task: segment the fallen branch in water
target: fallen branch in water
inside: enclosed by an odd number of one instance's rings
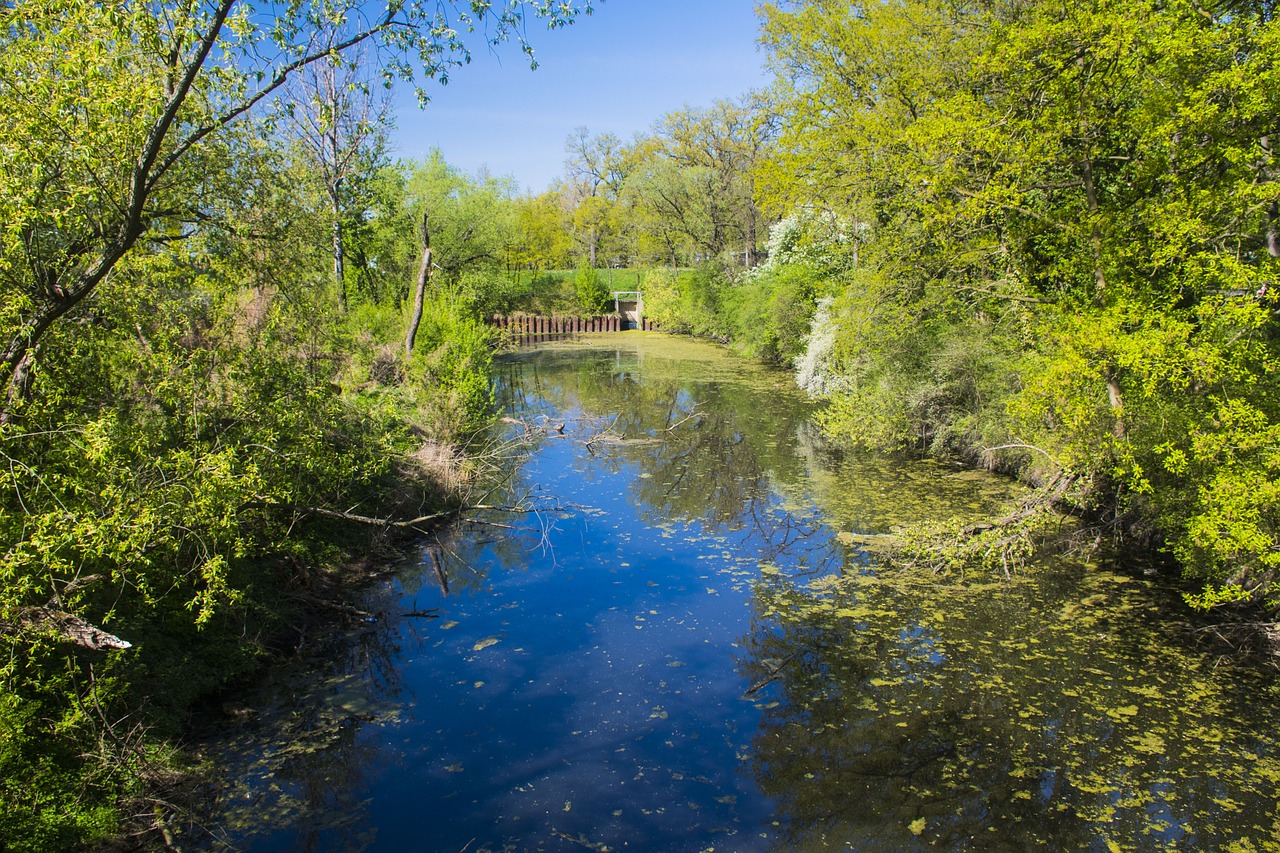
[[[384,527],[408,528],[457,514],[462,508],[434,513],[407,520],[400,520],[372,517],[320,507],[301,505],[283,502],[275,502],[263,500],[254,500],[241,505],[240,509],[275,509],[288,511],[303,515],[310,515]]]
[[[744,698],[751,696],[758,692],[766,686],[779,678],[783,669],[800,655],[801,651],[796,651],[780,662],[769,670],[765,678],[752,685],[744,694]]]
[[[461,513],[479,510],[519,514],[537,513],[551,511],[561,511],[561,507],[533,507],[483,504],[465,505],[452,509],[405,520],[367,516],[320,507],[262,500],[254,500],[241,505],[240,509],[272,509],[288,511],[301,515],[315,516],[386,528],[415,529],[424,524],[442,519],[455,517],[467,522],[502,527],[508,526],[461,517]]]
[[[467,517],[460,517],[459,519],[461,522],[483,526],[495,527],[500,529],[513,530],[530,529],[528,528],[522,528],[514,526]]]
[[[1023,498],[1014,510],[999,518],[959,525],[955,522],[899,532],[892,537],[875,537],[878,550],[888,562],[905,568],[924,567],[937,574],[949,569],[962,571],[971,566],[999,567],[1007,579],[1039,549],[1041,541],[1062,518],[1059,509],[1070,491],[1080,484],[1079,478],[1061,471],[1044,485]]]
[[[438,546],[432,546],[427,548],[427,554],[431,564],[442,594],[447,597],[450,593],[447,573],[437,551]]]

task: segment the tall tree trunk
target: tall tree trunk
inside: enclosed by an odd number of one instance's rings
[[[339,104],[336,93],[330,93],[329,109],[330,113],[327,140],[333,170],[329,184],[329,193],[333,218],[332,227],[332,249],[334,277],[338,295],[340,313],[346,314],[347,304],[342,236],[342,219],[341,188],[345,167],[340,167],[344,153],[340,151],[339,128]],[[328,82],[332,85],[337,82],[331,78]]]
[[[1278,228],[1280,224],[1280,203],[1273,199],[1268,208],[1268,220],[1266,236],[1266,242],[1268,255],[1273,258],[1280,258],[1280,232]]]
[[[1100,307],[1103,305],[1106,288],[1106,280],[1102,265],[1102,252],[1100,228],[1098,222],[1098,203],[1091,154],[1086,153],[1081,165],[1082,174],[1091,221],[1090,239],[1095,286],[1094,303]],[[1123,414],[1123,398],[1115,369],[1110,365],[1106,368],[1105,379],[1109,403],[1115,419],[1112,428],[1113,438],[1122,439],[1127,435],[1127,427]]]
[[[432,252],[430,242],[428,214],[424,211],[421,224],[421,233],[423,245],[423,252],[416,283],[414,305],[406,335],[405,344],[406,357],[411,357],[413,350],[424,307],[425,293],[430,277]]]
[[[4,408],[0,413],[0,424],[10,424],[17,418],[16,412],[21,405],[31,399],[32,395],[31,388],[34,368],[41,344],[37,344],[36,347],[26,350],[19,362],[12,375]]]
[[[347,310],[347,293],[345,283],[345,262],[343,244],[343,233],[340,208],[335,194],[331,199],[332,203],[332,241],[333,273],[338,295],[340,313],[345,314]]]
[[[1106,383],[1110,407],[1115,415],[1115,419],[1112,429],[1112,433],[1115,438],[1121,439],[1126,436],[1127,429],[1123,414],[1123,401],[1118,379],[1113,368],[1108,367],[1106,374]]]

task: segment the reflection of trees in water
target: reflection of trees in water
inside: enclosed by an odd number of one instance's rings
[[[274,674],[271,683],[241,700],[256,712],[256,718],[219,740],[218,754],[211,757],[222,769],[228,784],[220,794],[221,825],[212,829],[213,841],[194,837],[194,842],[218,849],[224,846],[218,839],[228,839],[232,850],[285,826],[296,833],[298,850],[361,849],[373,839],[367,837],[367,787],[380,762],[386,760],[384,747],[374,739],[360,741],[362,727],[394,718],[405,688],[400,666],[405,654],[402,636],[416,642],[411,625],[403,634],[395,597],[389,588],[361,605],[378,617],[356,629],[328,629],[297,663]]]
[[[1142,622],[1153,596],[1139,584],[1109,575],[1067,578],[1058,590],[1041,577],[1016,586],[940,586],[935,579],[861,575],[800,585],[778,574],[758,585],[752,630],[743,642],[742,674],[757,690],[763,714],[749,761],[761,790],[777,799],[784,824],[780,847],[792,849],[908,849],[928,847],[1021,850],[1050,843],[1055,849],[1103,849],[1111,840],[1126,848],[1160,849],[1232,838],[1272,839],[1278,809],[1274,799],[1258,782],[1280,773],[1274,733],[1264,720],[1236,717],[1231,696],[1242,688],[1210,662],[1182,649],[1180,638]]]
[[[751,385],[747,381],[707,382],[692,376],[666,375],[656,370],[639,370],[635,355],[622,350],[600,354],[537,354],[505,363],[496,386],[499,400],[514,417],[523,419],[579,412],[607,424],[616,441],[593,443],[592,449],[605,469],[614,472],[631,465],[644,472],[633,494],[645,521],[654,525],[699,520],[728,529],[741,529],[750,523],[757,504],[770,498],[771,482],[802,477],[804,469],[793,448],[797,425],[809,417],[810,408],[797,391],[781,394],[776,384]]]

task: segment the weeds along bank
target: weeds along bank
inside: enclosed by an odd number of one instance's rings
[[[668,329],[717,338],[752,356],[792,367],[801,386],[826,400],[821,423],[832,438],[865,451],[941,454],[1017,475],[1034,487],[1027,497],[985,523],[903,531],[891,549],[894,559],[940,571],[983,566],[997,573],[1017,570],[1053,539],[1061,510],[1080,516],[1074,546],[1120,543],[1149,551],[1188,582],[1187,604],[1232,625],[1250,625],[1236,636],[1270,649],[1274,641],[1276,526],[1276,403],[1272,380],[1277,354],[1274,299],[1267,289],[1207,292],[1184,306],[1157,308],[1147,300],[1115,297],[1103,305],[1049,299],[1005,280],[957,284],[923,266],[900,262],[903,236],[809,208],[775,226],[770,261],[751,271],[710,265],[682,278],[655,272],[645,280],[646,313]]]
[[[395,544],[387,528],[321,515],[328,510],[401,521],[430,515],[460,504],[469,473],[462,449],[468,435],[490,415],[489,368],[491,333],[441,295],[428,300],[413,356],[403,354],[404,310],[394,304],[357,303],[345,317],[335,309],[332,291],[282,279],[243,286],[237,264],[224,264],[190,244],[183,251],[130,262],[101,290],[85,320],[52,331],[36,391],[1,432],[0,614],[6,651],[0,664],[0,844],[7,850],[51,850],[103,841],[122,831],[151,831],[174,816],[189,766],[175,745],[192,711],[224,684],[254,671],[266,657],[297,645],[299,626],[341,598],[344,565]]]

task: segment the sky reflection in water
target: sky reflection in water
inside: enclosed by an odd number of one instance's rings
[[[1227,671],[1150,613],[1170,594],[1137,577],[1065,564],[1041,568],[1016,583],[891,576],[836,540],[835,531],[885,532],[897,523],[990,513],[1011,494],[1009,483],[944,465],[842,456],[824,445],[810,422],[811,407],[782,376],[745,365],[711,346],[637,333],[516,354],[500,365],[497,387],[512,416],[533,428],[536,449],[521,468],[514,489],[557,509],[534,516],[486,516],[524,531],[474,525],[444,537],[436,553],[452,583],[444,597],[426,551],[365,604],[386,615],[363,631],[332,638],[306,668],[283,674],[256,701],[259,721],[229,734],[221,748],[229,774],[223,837],[244,850],[752,850],[1065,849],[1220,847],[1249,838],[1262,850],[1277,837],[1275,736],[1260,717],[1276,696],[1266,680]],[[404,617],[433,607],[438,619]]]

